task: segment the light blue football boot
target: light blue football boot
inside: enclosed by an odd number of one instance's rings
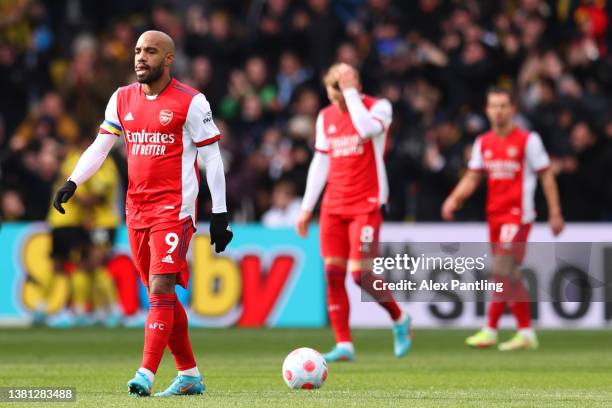
[[[72,328],[76,326],[76,321],[75,317],[73,313],[67,310],[63,310],[57,314],[48,318],[47,323],[48,326],[53,328],[66,329]]]
[[[151,390],[152,384],[148,377],[144,374],[138,371],[137,371],[134,378],[127,383],[128,389],[128,393],[133,396],[138,397],[146,397],[151,395]]]
[[[354,361],[355,357],[355,352],[345,347],[340,347],[337,345],[329,352],[324,354],[323,356],[326,362],[347,361]]]
[[[115,328],[119,327],[122,323],[123,318],[121,314],[119,313],[114,313],[112,312],[105,316],[102,322],[103,326],[107,328]]]
[[[401,358],[405,356],[409,351],[411,347],[412,343],[412,339],[411,320],[410,316],[406,314],[402,322],[394,323],[393,327],[394,345],[394,353],[397,358]]]
[[[205,386],[201,375],[197,376],[177,375],[171,384],[165,391],[153,394],[156,397],[162,397],[182,395],[198,395],[203,394],[205,390]]]

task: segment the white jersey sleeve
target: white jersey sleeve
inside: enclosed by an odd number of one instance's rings
[[[227,212],[226,199],[226,191],[225,174],[223,162],[218,144],[214,143],[213,144],[205,145],[197,148],[200,157],[201,157],[205,167],[205,174],[212,201],[212,214]]]
[[[118,116],[117,103],[117,99],[118,89],[112,95],[109,100],[105,112],[105,116],[104,120],[100,126],[100,133],[108,133],[113,134],[117,136],[121,136],[122,130],[121,123]]]
[[[525,154],[527,163],[530,168],[535,172],[539,172],[546,169],[550,164],[550,160],[548,155],[544,147],[541,139],[539,135],[535,132],[531,132],[528,137],[527,142]]]
[[[210,105],[203,94],[199,93],[192,100],[188,110],[185,122],[184,129],[189,135],[197,147],[201,147],[215,142],[219,140],[221,136],[219,130],[213,121],[213,117]]]
[[[481,141],[478,137],[472,147],[471,157],[468,166],[469,169],[479,171],[484,170],[484,162],[482,154],[481,145]]]
[[[390,127],[392,120],[392,106],[390,102],[386,99],[381,99],[371,106],[370,111],[374,119],[379,121],[383,127],[385,131]]]
[[[320,112],[316,120],[316,127],[315,146],[315,150],[326,154],[329,150],[329,144],[324,130],[323,117]]]
[[[309,167],[305,192],[301,205],[302,210],[312,212],[326,184],[329,171],[329,163],[330,161],[329,156],[321,152],[317,151],[314,155],[313,159]]]
[[[83,153],[68,180],[72,180],[75,184],[80,185],[90,178],[93,174],[99,170],[118,137],[113,134],[107,133],[100,133],[94,141]]]
[[[352,88],[343,90],[343,95],[353,124],[360,136],[365,139],[381,135],[387,130],[391,122],[392,113],[392,109],[391,105],[388,101],[383,99],[378,101],[368,110],[364,104],[362,98],[357,89]]]

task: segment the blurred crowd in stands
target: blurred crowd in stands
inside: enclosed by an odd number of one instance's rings
[[[263,221],[268,225],[291,225],[299,209],[314,141],[314,123],[318,110],[328,103],[320,81],[329,64],[340,60],[358,67],[365,92],[390,99],[395,111],[387,155],[391,194],[387,220],[439,221],[441,203],[464,171],[474,138],[488,127],[483,111],[484,91],[493,83],[515,89],[519,108],[517,123],[539,132],[552,158],[560,188],[563,211],[568,221],[612,220],[612,35],[609,26],[611,4],[605,0],[333,0],[272,0],[166,1],[4,0],[0,2],[0,110],[1,210],[4,220],[45,220],[61,163],[70,149],[83,149],[95,138],[108,99],[117,87],[134,81],[133,48],[138,35],[146,29],[160,29],[171,35],[177,44],[174,77],[202,91],[211,103],[222,137],[220,144],[225,162],[229,208],[234,221]],[[461,221],[483,220],[484,195],[483,190],[457,214]],[[118,142],[112,154],[125,187],[126,168],[122,143]],[[203,184],[199,215],[205,219],[210,203]],[[542,198],[538,197],[540,220],[547,215]]]

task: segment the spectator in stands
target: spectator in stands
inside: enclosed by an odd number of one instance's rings
[[[277,76],[278,98],[281,107],[287,107],[294,92],[297,87],[312,78],[312,73],[311,69],[305,68],[302,64],[302,62],[295,52],[287,50],[288,51],[283,52],[280,58],[279,68],[279,72]]]
[[[42,142],[45,138],[57,139],[60,143],[74,143],[78,138],[80,133],[80,129],[77,123],[70,114],[66,113],[63,101],[59,94],[55,92],[48,92],[42,99],[38,107],[32,111],[18,127],[12,137],[10,143],[10,149],[15,152],[23,151],[30,143]]]
[[[604,194],[605,177],[603,172],[605,168],[602,146],[597,135],[590,125],[585,122],[577,122],[571,130],[571,142],[575,155],[566,161],[559,181],[563,186],[561,193],[564,214],[568,220],[579,221],[596,221],[602,218],[605,199]]]
[[[16,221],[24,218],[25,212],[25,207],[20,193],[16,190],[7,190],[2,193],[0,200],[1,206],[0,212],[3,221]]]
[[[301,199],[296,195],[295,186],[291,182],[285,181],[281,181],[276,184],[273,189],[270,209],[265,212],[262,217],[262,222],[264,226],[276,228],[281,227],[290,228],[294,226],[300,212]]]

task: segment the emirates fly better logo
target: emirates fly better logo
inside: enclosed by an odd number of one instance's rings
[[[169,124],[171,121],[173,117],[173,112],[170,110],[165,109],[160,111],[159,116],[160,123],[165,126]]]

